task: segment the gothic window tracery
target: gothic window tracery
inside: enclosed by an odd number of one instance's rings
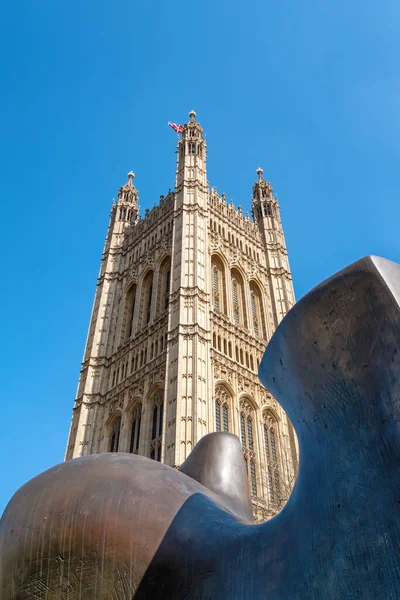
[[[256,464],[256,458],[254,444],[253,430],[255,418],[254,409],[248,400],[245,398],[240,401],[240,436],[242,445],[243,453],[246,463],[249,485],[252,496],[257,496]]]
[[[263,422],[264,444],[265,451],[267,462],[269,497],[271,504],[278,505],[281,499],[281,495],[280,482],[281,478],[278,447],[278,428],[276,419],[272,413],[268,410],[263,412]]]
[[[215,415],[216,431],[222,431],[229,432],[229,412],[230,408],[231,398],[227,391],[225,387],[218,385],[215,390]]]
[[[126,296],[125,307],[125,340],[129,339],[132,335],[133,331],[133,325],[134,315],[136,300],[136,295],[137,287],[134,283],[129,289]]]
[[[109,451],[112,452],[118,452],[120,435],[121,419],[121,417],[117,417],[112,421],[111,425],[110,436],[110,442]]]
[[[129,452],[137,454],[138,452],[140,437],[141,422],[142,406],[139,402],[134,407],[132,414],[131,428],[130,437],[130,443]]]
[[[163,419],[164,397],[164,392],[162,389],[158,389],[153,396],[151,405],[152,407],[151,439],[150,446],[150,458],[161,462],[162,437],[163,429]]]

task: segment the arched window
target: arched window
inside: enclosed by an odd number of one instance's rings
[[[144,279],[142,284],[141,303],[141,317],[140,321],[142,327],[143,326],[149,323],[151,315],[151,311],[153,288],[153,271],[149,271],[146,275]]]
[[[137,287],[134,283],[129,289],[126,298],[125,302],[124,327],[124,340],[128,339],[132,336],[133,330],[133,325],[134,315],[136,300],[136,293]]]
[[[244,291],[243,280],[240,274],[237,270],[232,270],[231,274],[232,286],[233,314],[234,321],[235,325],[239,325],[247,328],[247,317],[245,305],[245,300]]]
[[[112,421],[111,425],[110,438],[110,442],[109,451],[112,452],[118,452],[120,435],[121,419],[121,417],[117,417]]]
[[[256,472],[255,468],[255,464],[254,460],[250,460],[250,467],[251,487],[251,492],[252,496],[256,496],[257,494]]]
[[[254,411],[250,402],[246,399],[242,399],[240,402],[240,434],[243,452],[246,462],[249,485],[252,496],[257,496],[257,487],[255,453],[253,432],[254,422]]]
[[[168,308],[170,291],[171,273],[171,261],[170,257],[166,257],[160,266],[158,285],[157,312],[158,314],[164,311]]]
[[[230,420],[229,416],[230,400],[230,396],[227,391],[225,387],[218,385],[215,391],[215,413],[216,431],[222,431],[229,432],[229,424]]]
[[[213,255],[211,260],[212,274],[212,287],[213,307],[214,311],[226,314],[226,302],[225,279],[225,273],[223,264],[217,255]]]
[[[140,403],[135,405],[132,413],[132,417],[130,437],[130,445],[129,452],[137,454],[138,452],[140,438],[141,418],[142,410],[142,406]]]
[[[265,453],[267,461],[269,495],[270,503],[277,505],[281,503],[281,492],[280,485],[281,477],[279,461],[278,442],[278,429],[276,419],[270,411],[266,410],[263,414],[263,423],[264,443]]]
[[[250,282],[250,293],[251,305],[252,317],[253,329],[255,337],[262,339],[266,339],[266,332],[263,305],[261,292],[258,286],[255,282]]]
[[[163,429],[163,416],[164,396],[164,392],[162,389],[158,389],[155,393],[152,400],[152,415],[151,432],[150,455],[151,459],[161,462],[162,437]]]

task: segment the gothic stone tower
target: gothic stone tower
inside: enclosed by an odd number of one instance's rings
[[[252,220],[208,186],[206,167],[207,148],[202,129],[192,111],[178,143],[175,190],[164,197],[143,219],[139,218],[138,194],[131,172],[112,207],[68,442],[66,459],[99,452],[118,451],[136,453],[179,467],[202,436],[213,431],[230,431],[241,438],[256,521],[268,519],[281,509],[291,492],[297,471],[297,444],[291,423],[278,403],[258,380],[257,369],[266,345],[281,319],[294,303],[294,295],[278,204],[271,187],[263,178],[263,170],[257,169],[258,179],[253,188]]]

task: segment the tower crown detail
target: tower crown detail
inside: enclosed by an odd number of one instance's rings
[[[188,141],[195,140],[199,140],[203,139],[203,130],[200,124],[196,120],[196,112],[192,110],[189,114],[189,121],[183,126],[182,139]]]
[[[118,200],[117,204],[119,208],[119,220],[122,220],[128,223],[136,224],[138,219],[139,209],[138,201],[139,201],[138,191],[133,182],[135,175],[132,170],[127,174],[128,180],[118,191]]]
[[[270,183],[266,181],[263,177],[263,169],[259,167],[256,172],[258,176],[258,180],[256,182],[253,187],[253,204],[256,202],[261,202],[265,200],[271,201],[276,199],[273,196],[273,189]]]
[[[178,143],[176,181],[175,190],[182,186],[184,181],[190,182],[192,186],[195,180],[200,184],[205,186],[207,185],[206,172],[206,142],[201,125],[196,120],[196,113],[192,110],[189,114],[189,121],[184,124],[182,132],[182,137]]]
[[[120,188],[118,194],[118,200],[126,202],[133,203],[138,201],[138,192],[136,188],[133,183],[133,178],[134,180],[135,175],[131,170],[128,174],[128,179],[127,183]]]

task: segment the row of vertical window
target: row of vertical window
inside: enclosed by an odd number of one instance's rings
[[[134,214],[134,213],[133,209],[127,208],[125,207],[121,207],[119,210],[119,220],[126,220],[130,222],[132,221]]]
[[[140,328],[150,323],[153,299],[154,271],[151,270],[146,273],[139,290],[137,285],[133,284],[129,289],[125,299],[123,331],[123,339],[128,340],[134,333],[135,322],[137,323],[137,327]],[[170,289],[171,267],[171,261],[170,257],[166,257],[160,266],[158,273],[158,286],[156,302],[155,301],[156,314],[162,313],[168,308]]]
[[[138,260],[139,257],[149,249],[153,247],[157,242],[163,239],[172,232],[172,221],[165,224],[147,240],[143,243],[143,250],[139,244],[136,248],[133,253],[130,254],[129,259],[129,266],[132,261]]]
[[[111,375],[111,387],[113,387],[125,379],[129,375],[131,375],[147,363],[148,357],[147,347],[136,354],[132,355],[131,359],[117,368],[112,370]],[[167,344],[167,334],[162,334],[151,342],[149,350],[149,360],[151,360],[163,352]]]
[[[219,335],[213,332],[213,348],[224,354],[230,358],[233,358],[232,343]],[[242,365],[253,371],[254,371],[254,359],[252,354],[242,349],[235,345],[235,360]],[[256,363],[258,369],[259,363],[257,359]]]
[[[268,492],[270,503],[276,505],[281,502],[280,471],[278,449],[278,435],[276,418],[267,410],[263,415],[263,423],[264,447],[267,464]],[[257,497],[256,461],[254,457],[255,448],[254,443],[253,423],[255,422],[255,413],[250,403],[243,399],[240,404],[240,436],[251,494]],[[150,439],[150,444],[147,451],[142,449],[142,453],[154,460],[161,461],[162,451],[163,417],[163,390],[158,389],[151,400],[152,412]],[[215,430],[228,432],[232,430],[230,410],[232,405],[232,399],[226,389],[222,386],[217,386],[215,398]],[[129,448],[130,453],[138,453],[142,426],[142,403],[136,403],[131,413]],[[109,445],[109,452],[118,452],[120,448],[121,416],[117,415],[112,421],[110,426]]]
[[[151,400],[152,412],[150,447],[146,453],[150,458],[161,462],[163,423],[163,400],[164,394],[163,390],[158,389]],[[142,424],[142,403],[136,403],[132,411],[131,416],[129,443],[129,453],[138,454],[139,448]],[[121,416],[117,415],[111,422],[109,436],[109,446],[108,450],[111,452],[116,452],[120,451]]]
[[[256,217],[261,218],[269,216],[275,216],[275,210],[273,205],[269,202],[265,202],[260,206],[256,207],[255,211]]]
[[[242,239],[238,236],[228,231],[227,239],[225,233],[225,228],[219,224],[217,225],[216,221],[210,218],[210,226],[211,230],[215,231],[230,243],[238,248],[243,252],[250,258],[260,263],[260,255],[246,243],[244,245]]]
[[[263,437],[264,449],[267,462],[268,491],[270,504],[277,505],[281,502],[281,487],[280,483],[281,475],[278,451],[278,427],[276,419],[268,410],[263,413]],[[254,457],[255,452],[253,426],[255,422],[255,412],[250,403],[243,399],[240,404],[240,435],[249,483],[252,495],[257,497],[256,461]],[[217,386],[215,394],[215,425],[216,431],[232,432],[232,419],[231,414],[232,398],[224,386]]]
[[[243,327],[253,331],[255,337],[262,339],[266,339],[266,331],[265,318],[262,293],[259,287],[255,281],[250,282],[249,289],[245,289],[243,279],[240,273],[237,269],[231,269],[228,279],[231,286],[232,294],[231,298],[232,305],[228,308],[226,291],[227,285],[227,279],[222,261],[217,255],[212,255],[212,262],[213,307],[214,311],[227,315],[232,314],[235,325]],[[246,293],[249,294],[250,304],[250,319],[248,319],[246,304]]]

